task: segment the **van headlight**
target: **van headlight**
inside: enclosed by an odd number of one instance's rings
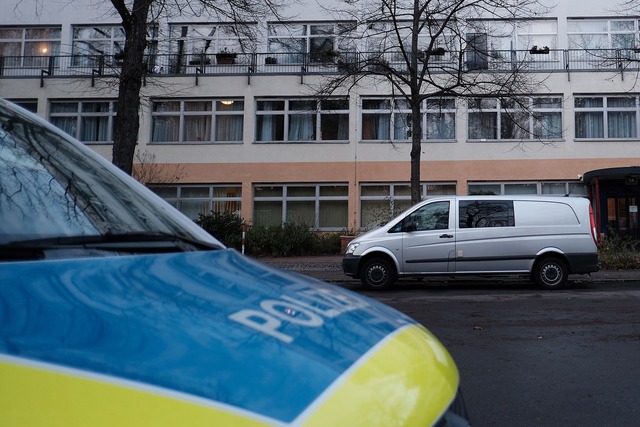
[[[349,243],[346,250],[345,254],[353,254],[353,253],[360,244],[361,243]]]

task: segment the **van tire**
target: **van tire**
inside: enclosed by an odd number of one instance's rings
[[[366,261],[365,261],[360,271],[361,283],[367,288],[373,290],[385,290],[391,288],[396,280],[396,276],[397,274],[394,267],[391,262],[383,258],[372,258]]]
[[[535,264],[532,276],[535,283],[540,287],[546,289],[558,289],[562,288],[566,285],[568,278],[568,270],[565,262],[556,257],[548,257],[540,260]]]

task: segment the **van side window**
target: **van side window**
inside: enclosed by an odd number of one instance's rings
[[[501,227],[511,227],[515,225],[513,201],[488,201],[474,200],[472,201],[460,201],[459,206],[459,228]]]
[[[405,218],[403,222],[403,231],[421,231],[447,229],[449,228],[449,208],[450,202],[445,201],[428,204],[415,211]]]

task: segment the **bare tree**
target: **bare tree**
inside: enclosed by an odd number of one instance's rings
[[[116,0],[110,0],[121,20],[125,35],[125,44],[119,81],[117,113],[114,123],[113,163],[129,174],[132,172],[135,149],[138,137],[139,125],[140,93],[146,71],[145,53],[148,43],[148,26],[161,16],[181,15],[186,16],[210,16],[214,21],[231,23],[236,31],[245,35],[252,35],[252,29],[246,24],[268,16],[278,18],[281,5],[279,0]]]
[[[137,150],[134,156],[136,163],[132,171],[132,176],[141,183],[146,185],[151,184],[173,184],[179,182],[186,174],[183,164],[174,164],[172,168],[163,167],[157,163],[155,154],[148,151],[143,151]]]
[[[501,51],[492,49],[490,45],[492,38],[511,36],[502,26],[513,27],[517,21],[539,16],[548,10],[536,0],[381,0],[339,0],[340,5],[330,11],[341,20],[354,23],[349,37],[345,33],[342,45],[353,51],[339,53],[337,66],[343,71],[341,75],[329,78],[317,89],[321,97],[360,85],[384,84],[389,87],[395,99],[401,99],[412,109],[408,125],[411,130],[411,201],[416,204],[421,198],[420,175],[423,129],[421,108],[425,100],[430,99],[438,106],[438,100],[482,97],[509,98],[523,109],[528,109],[522,95],[531,94],[540,82],[533,82],[534,74],[523,72],[527,59],[518,58],[514,50]],[[502,63],[499,71],[489,70],[489,61]],[[366,40],[367,46],[356,51],[357,40]],[[349,47],[350,36],[353,41]]]

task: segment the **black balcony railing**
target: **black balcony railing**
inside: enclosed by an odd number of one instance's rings
[[[162,76],[190,76],[296,74],[328,74],[360,69],[365,65],[372,70],[381,65],[399,70],[406,68],[406,62],[400,53],[341,52],[337,53],[270,53],[196,54],[192,55],[160,54],[145,57],[147,75]],[[640,68],[640,49],[600,49],[532,50],[504,50],[463,52],[465,71],[511,72],[516,69],[528,72],[566,72],[621,71]],[[98,76],[116,77],[120,74],[122,62],[118,57],[105,55],[60,55],[56,56],[0,56],[0,78],[94,77]],[[418,60],[424,62],[429,55],[428,64],[432,71],[451,71],[458,62],[458,53],[439,50],[435,52],[417,52]]]

